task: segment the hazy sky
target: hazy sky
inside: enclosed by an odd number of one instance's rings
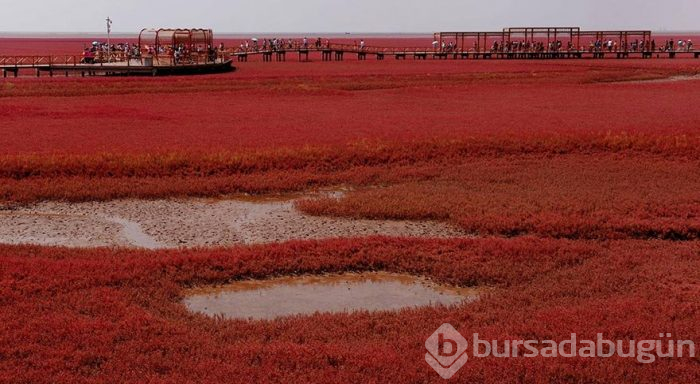
[[[507,26],[579,26],[589,29],[605,29],[700,30],[700,0],[423,0],[141,0],[0,0],[0,32],[97,32],[105,30],[104,20],[108,15],[114,20],[113,32],[136,32],[145,27],[209,27],[220,33],[229,32],[427,32],[451,30],[498,30]]]

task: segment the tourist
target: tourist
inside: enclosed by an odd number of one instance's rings
[[[83,57],[81,61],[81,63],[88,64],[94,64],[94,54],[91,49],[87,48],[86,47],[83,53]]]
[[[217,60],[217,52],[210,44],[207,48],[208,57],[209,61],[215,63]]]

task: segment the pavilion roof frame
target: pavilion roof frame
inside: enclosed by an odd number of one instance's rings
[[[578,27],[564,27],[558,26],[560,27],[511,27],[503,28],[503,31],[509,33],[513,34],[520,33],[533,32],[536,34],[541,34],[551,32],[580,32],[582,28]]]
[[[505,31],[492,31],[488,32],[440,32],[435,35],[435,39],[441,42],[447,38],[454,38],[460,47],[460,50],[465,51],[465,38],[476,38],[476,50],[480,51],[482,47],[482,40],[484,49],[487,44],[487,40],[494,37],[499,38],[503,41],[505,38]]]
[[[162,46],[167,46],[174,47],[182,43],[188,49],[192,50],[192,48],[198,45],[203,45],[213,47],[213,32],[211,29],[193,28],[189,29],[181,28],[172,29],[168,28],[152,29],[154,28],[143,28],[139,34],[139,47],[144,48],[144,34],[153,34],[153,40],[156,51]]]
[[[435,39],[442,43],[444,39],[455,39],[461,50],[465,51],[465,39],[472,39],[476,38],[475,49],[479,51],[487,48],[487,40],[490,38],[501,38],[501,43],[508,41],[512,41],[513,35],[524,35],[526,40],[533,42],[536,36],[547,36],[547,42],[557,41],[559,36],[568,36],[571,42],[575,40],[577,49],[581,47],[581,37],[595,37],[597,41],[612,36],[619,38],[620,45],[626,48],[630,38],[639,37],[644,43],[652,40],[652,32],[649,30],[619,30],[587,31],[583,30],[579,27],[508,27],[499,32],[440,32],[435,34]]]

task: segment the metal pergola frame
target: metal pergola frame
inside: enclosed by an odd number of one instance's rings
[[[504,28],[504,32],[507,32],[508,40],[512,42],[514,36],[524,36],[526,42],[531,43],[538,41],[538,37],[544,38],[546,35],[547,47],[548,47],[550,43],[559,41],[559,38],[567,37],[572,44],[576,41],[575,49],[579,49],[580,43],[581,31],[579,27],[513,27],[509,28]]]
[[[182,45],[189,54],[201,51],[205,51],[214,47],[213,36],[213,31],[210,29],[169,29],[165,28],[157,29],[153,29],[143,28],[139,34],[139,49],[143,50],[147,40],[153,45],[157,57],[161,47],[167,47],[171,51],[166,55],[174,59],[174,52],[177,47]]]
[[[464,52],[470,49],[464,45],[466,39],[476,40],[475,51],[484,53],[489,47],[489,39],[497,41],[502,45],[507,42],[513,42],[514,38],[522,37],[527,43],[543,42],[546,37],[546,51],[549,52],[549,43],[556,42],[561,38],[568,38],[577,51],[582,49],[581,38],[592,37],[599,41],[612,37],[617,39],[618,46],[622,52],[628,52],[630,39],[636,38],[641,39],[642,51],[648,51],[648,46],[652,39],[652,32],[648,30],[589,31],[583,31],[578,27],[511,27],[504,29],[500,32],[440,32],[435,34],[435,40],[439,42],[441,47],[445,40],[455,41],[456,45],[460,51]]]
[[[435,39],[442,45],[443,41],[454,39],[457,46],[461,52],[465,52],[469,50],[469,48],[465,49],[465,39],[476,39],[476,52],[482,52],[482,47],[484,51],[488,45],[488,38],[501,38],[497,41],[504,41],[505,37],[505,32],[440,32],[435,35]]]
[[[584,31],[580,32],[580,37],[593,37],[597,41],[602,41],[608,38],[613,37],[617,38],[618,46],[624,48],[623,52],[628,52],[629,42],[630,44],[630,38],[641,38],[641,40],[643,47],[641,51],[646,52],[652,51],[651,49],[647,49],[647,42],[651,42],[652,38],[652,32],[647,30],[625,30],[621,31]]]

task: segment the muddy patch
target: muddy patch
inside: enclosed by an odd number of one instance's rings
[[[128,243],[136,247],[148,249],[157,249],[166,248],[165,244],[162,244],[146,233],[142,230],[141,225],[135,222],[118,217],[106,217],[105,220],[109,222],[115,223],[121,226],[122,235],[127,239]]]
[[[292,199],[239,199],[217,200],[198,199],[149,201],[143,200],[126,200],[106,202],[76,203],[48,202],[26,207],[0,212],[0,243],[11,244],[35,244],[47,246],[86,247],[128,247],[152,249],[190,247],[207,247],[274,243],[292,240],[304,240],[372,236],[446,238],[467,236],[463,231],[446,223],[427,221],[357,220],[340,218],[308,216],[297,210],[294,205],[299,196]]]
[[[455,305],[476,300],[481,291],[471,288],[463,288],[439,285],[426,279],[407,275],[383,273],[293,277],[259,281],[244,281],[223,286],[188,289],[183,302],[190,311],[214,317],[245,320],[268,320],[297,315],[309,315],[317,313],[350,313],[358,311],[381,312],[412,308]]]
[[[130,246],[129,242],[122,234],[122,229],[119,224],[107,221],[100,217],[88,215],[78,215],[33,211],[0,211],[0,243],[16,245],[23,244],[30,244],[46,246],[55,246],[60,245],[76,247],[96,247],[119,246]]]
[[[680,82],[687,81],[700,80],[700,73],[695,75],[678,75],[661,78],[656,79],[642,80],[622,81],[618,83],[637,84],[658,84]]]

